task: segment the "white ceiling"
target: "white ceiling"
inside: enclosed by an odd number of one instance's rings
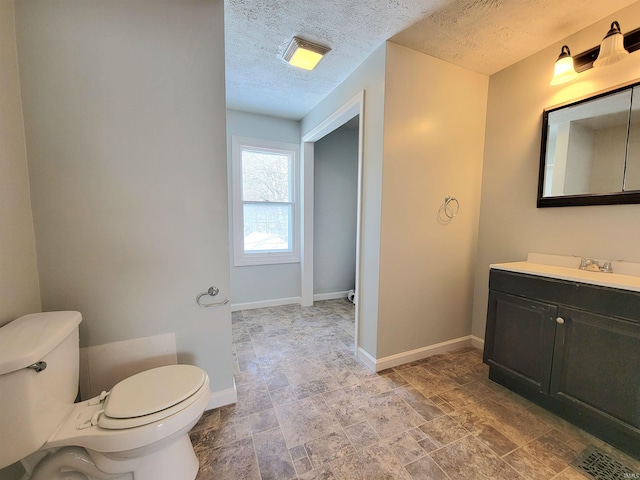
[[[492,74],[588,26],[633,3],[638,0],[335,0],[225,0],[225,36],[227,108],[300,120],[385,41],[389,40],[480,73]],[[282,60],[282,55],[294,35],[328,46],[333,49],[311,73],[291,67]]]

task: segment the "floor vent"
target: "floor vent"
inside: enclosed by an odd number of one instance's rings
[[[635,472],[614,458],[592,446],[588,446],[572,463],[572,466],[582,473],[595,480],[625,480],[640,479],[640,472]]]

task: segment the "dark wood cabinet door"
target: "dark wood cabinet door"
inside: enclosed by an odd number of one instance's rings
[[[636,441],[640,432],[640,324],[624,320],[591,313],[576,309],[561,307],[558,313],[563,320],[562,324],[558,326],[551,383],[551,395],[589,416],[597,416],[619,423],[626,424],[635,434]]]
[[[549,393],[556,321],[558,306],[494,291],[490,291],[484,354],[484,361],[492,367],[528,388],[543,393]]]

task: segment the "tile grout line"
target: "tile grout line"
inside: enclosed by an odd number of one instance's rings
[[[233,319],[234,340],[241,340],[248,337],[248,342],[233,341],[234,366],[241,375],[247,392],[252,392],[252,387],[261,383],[267,394],[276,425],[254,434],[252,424],[259,424],[261,410],[254,412],[245,405],[241,410],[252,412],[240,417],[233,416],[234,409],[229,409],[226,423],[232,422],[232,428],[250,428],[251,445],[259,476],[263,476],[256,447],[256,435],[269,432],[279,427],[287,453],[285,460],[291,463],[295,477],[312,477],[326,467],[341,479],[345,472],[359,464],[357,460],[344,460],[345,457],[334,457],[340,450],[338,446],[330,447],[326,458],[332,459],[316,466],[312,461],[306,445],[336,433],[346,440],[345,445],[354,451],[348,457],[359,455],[366,450],[377,445],[398,462],[396,467],[384,463],[382,455],[379,460],[384,471],[395,468],[398,475],[412,478],[407,466],[426,457],[449,479],[449,473],[435,459],[438,453],[460,441],[461,445],[451,451],[458,451],[463,447],[481,448],[496,459],[495,468],[505,468],[527,478],[534,478],[528,467],[521,471],[506,460],[519,449],[555,472],[554,479],[570,469],[568,465],[559,472],[558,468],[583,444],[587,445],[595,443],[590,437],[582,436],[579,430],[573,431],[570,425],[556,424],[554,416],[500,387],[493,388],[491,383],[485,379],[484,365],[479,361],[477,349],[452,352],[390,369],[370,375],[363,371],[358,359],[342,357],[347,352],[353,354],[345,340],[346,335],[354,333],[348,330],[346,322],[339,318],[347,315],[342,303],[324,303],[309,310],[302,308],[270,308],[259,311],[245,318],[242,312]],[[304,449],[305,461],[310,469],[300,475],[296,469],[292,448],[288,446],[278,411],[285,412],[288,406],[307,399],[316,399],[318,407],[331,414],[337,422],[338,429],[326,435],[319,434],[312,439],[306,439],[299,445]],[[349,430],[350,426],[357,425],[360,421],[344,425],[339,419],[337,405],[331,407],[327,393],[340,392],[352,395],[355,388],[360,388],[360,394],[364,405],[371,399],[387,394],[401,400],[385,406],[392,413],[387,422],[399,415],[392,410],[397,404],[403,412],[412,412],[424,421],[417,425],[411,425],[414,420],[374,426],[366,413],[361,421],[367,430]],[[296,389],[282,368],[288,365],[294,366],[305,358],[322,366],[322,375],[311,374],[308,381],[295,384],[299,386],[316,379],[324,383],[324,387],[314,390]],[[414,431],[436,420],[445,418],[459,426],[465,435],[442,445],[423,429],[420,436]],[[545,460],[524,449],[535,442],[536,448],[548,449],[545,436],[552,435],[554,428],[562,433],[562,457],[554,454]],[[427,421],[410,402],[414,400],[400,394],[402,388],[413,388],[420,398],[442,410],[442,414]],[[486,434],[464,426],[462,420],[476,422],[475,418],[461,416],[457,412],[475,412],[477,407],[482,418],[490,419],[498,443],[493,443],[491,430]],[[348,430],[359,437],[368,431],[376,433],[375,443],[356,448],[353,440],[347,434]],[[529,414],[539,422],[535,429],[526,431],[537,436],[516,435],[519,427]],[[424,389],[430,378],[441,379],[436,384],[446,387],[429,397]],[[275,377],[279,371],[286,378],[287,386],[271,389],[267,380]],[[409,455],[397,453],[392,441],[394,437],[413,452]],[[418,444],[422,434],[437,449],[430,451]],[[349,372],[357,381],[353,384],[342,383],[347,377],[341,372]],[[511,446],[500,439],[504,438],[516,446],[501,455],[494,448],[504,452],[504,447]],[[379,427],[386,433],[384,439],[378,436]],[[236,430],[232,433],[237,442],[241,430]],[[279,403],[275,402],[276,394],[280,389]],[[413,442],[420,446],[421,450],[413,449]],[[317,392],[300,398],[306,392]],[[375,455],[383,454],[383,450],[377,450]],[[467,441],[472,438],[473,442],[465,447]],[[462,471],[472,471],[461,465]],[[241,426],[239,419],[243,419],[246,424]],[[262,421],[271,422],[266,416]],[[347,395],[346,402],[353,401]],[[219,447],[227,444],[225,439]],[[391,375],[400,376],[394,380]],[[423,377],[422,371],[429,374]],[[324,448],[320,442],[318,448]],[[410,463],[403,464],[411,458]],[[451,472],[451,464],[447,467]]]

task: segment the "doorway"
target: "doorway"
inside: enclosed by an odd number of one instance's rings
[[[316,142],[314,152],[314,301],[335,299],[349,297],[349,292],[355,292],[357,203],[358,132],[359,116],[357,116]]]
[[[360,313],[359,302],[361,225],[362,201],[363,135],[364,92],[361,92],[313,129],[302,138],[303,146],[301,168],[302,223],[303,227],[301,238],[301,296],[303,305],[308,306],[313,305],[314,286],[314,185],[315,143],[353,119],[358,116],[357,182],[356,215],[355,283],[355,317],[354,348],[357,355],[359,344],[359,335]]]

